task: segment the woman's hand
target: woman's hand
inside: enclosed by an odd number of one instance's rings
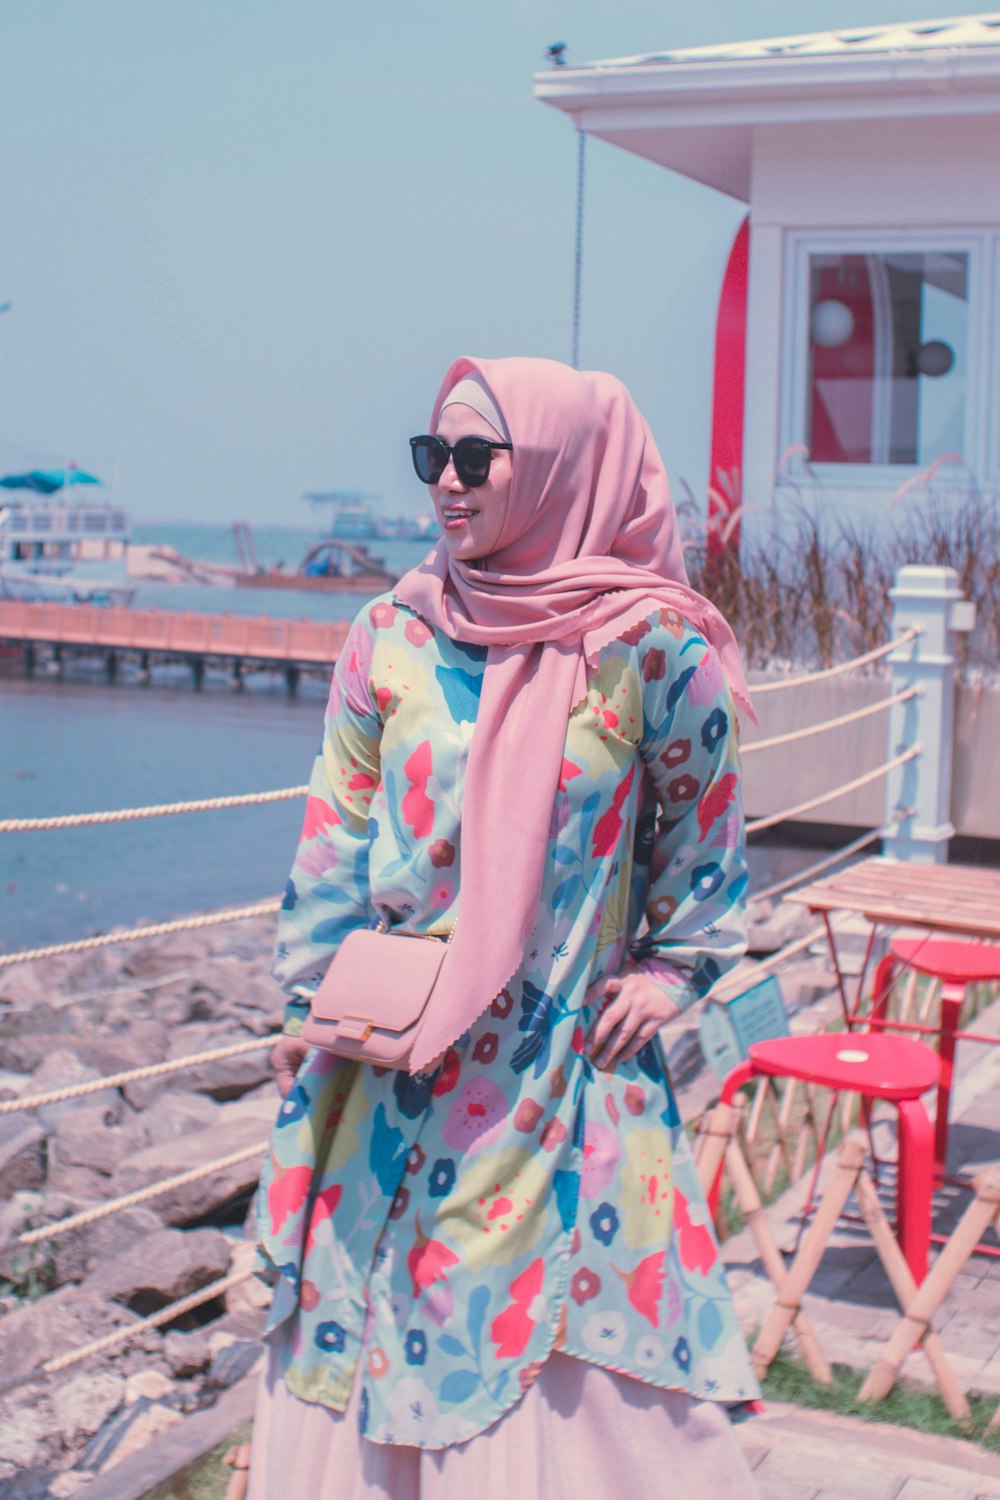
[[[309,1048],[301,1038],[283,1035],[270,1053],[270,1063],[275,1076],[275,1082],[280,1095],[284,1098],[293,1086],[296,1074]]]
[[[620,975],[603,978],[590,986],[586,997],[589,1004],[598,1003],[602,994],[606,998],[589,1038],[590,1050],[595,1066],[601,1069],[613,1069],[618,1063],[630,1060],[656,1035],[657,1031],[680,1013],[680,1008],[648,975],[628,968]]]

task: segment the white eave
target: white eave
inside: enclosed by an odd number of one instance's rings
[[[996,13],[902,26],[873,27],[616,59],[577,67],[558,67],[535,77],[534,96],[570,115],[578,128],[745,201],[749,201],[753,129],[762,125],[794,125],[801,122],[1000,113],[1000,12]]]

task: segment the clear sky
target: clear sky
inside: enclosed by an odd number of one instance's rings
[[[711,0],[696,6],[638,0],[193,0],[7,0],[3,10],[4,86],[0,102],[0,300],[14,304],[0,319],[1,470],[67,458],[121,483],[134,518],[310,524],[304,490],[355,489],[382,495],[387,512],[420,510],[426,499],[410,469],[406,437],[424,428],[441,373],[456,354],[570,356],[576,143],[569,119],[531,97],[548,42],[566,41],[571,62],[813,30],[936,17],[942,0]],[[605,144],[590,141],[581,362],[620,374],[644,408],[674,479],[683,476],[700,495],[705,489],[713,328],[720,278],[742,206]]]

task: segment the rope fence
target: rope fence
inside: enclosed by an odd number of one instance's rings
[[[0,1253],[27,1246],[52,1241],[75,1229],[82,1228],[125,1209],[137,1206],[175,1189],[180,1188],[260,1155],[265,1151],[268,1142],[262,1141],[222,1157],[97,1205],[91,1208],[32,1230],[25,1231],[0,1244]]]
[[[196,915],[158,924],[150,924],[61,944],[57,944],[0,955],[0,969],[21,963],[56,956],[89,951],[130,941],[162,936],[181,931],[199,929],[276,913],[280,908],[280,902],[276,897],[266,901],[213,913]]]
[[[253,1276],[253,1270],[243,1270],[219,1279],[132,1324],[96,1339],[65,1354],[51,1358],[23,1375],[0,1381],[0,1398],[17,1389],[66,1370],[92,1356],[131,1342],[146,1332],[157,1329],[208,1302],[218,1299]]]
[[[918,696],[918,688],[909,688],[897,694],[860,709],[793,731],[789,731],[763,740],[755,741],[741,748],[741,759],[760,751],[799,741],[823,732],[848,725],[884,711]]]
[[[116,810],[35,818],[13,818],[0,820],[0,833],[41,831],[103,825],[228,808],[267,804],[298,798],[308,794],[308,784],[264,792],[227,796]]]
[[[78,1097],[172,1073],[203,1064],[239,1056],[273,1046],[278,1036],[272,1034],[263,1037],[128,1070],[96,1079],[30,1096],[0,1101],[0,1116],[21,1111],[25,1112]]]
[[[834,677],[882,658],[914,639],[922,632],[916,627],[911,627],[881,646],[859,656],[831,667],[777,681],[750,685],[751,696],[781,691]]]
[[[782,811],[749,821],[746,825],[747,835],[764,830],[823,805],[876,780],[884,777],[900,766],[912,760],[923,752],[922,745],[914,745],[904,752],[870,771],[829,791]]]

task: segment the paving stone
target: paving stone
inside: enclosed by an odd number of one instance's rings
[[[975,1491],[971,1488],[955,1489],[952,1484],[945,1484],[918,1478],[910,1478],[906,1482],[897,1500],[975,1500]]]

